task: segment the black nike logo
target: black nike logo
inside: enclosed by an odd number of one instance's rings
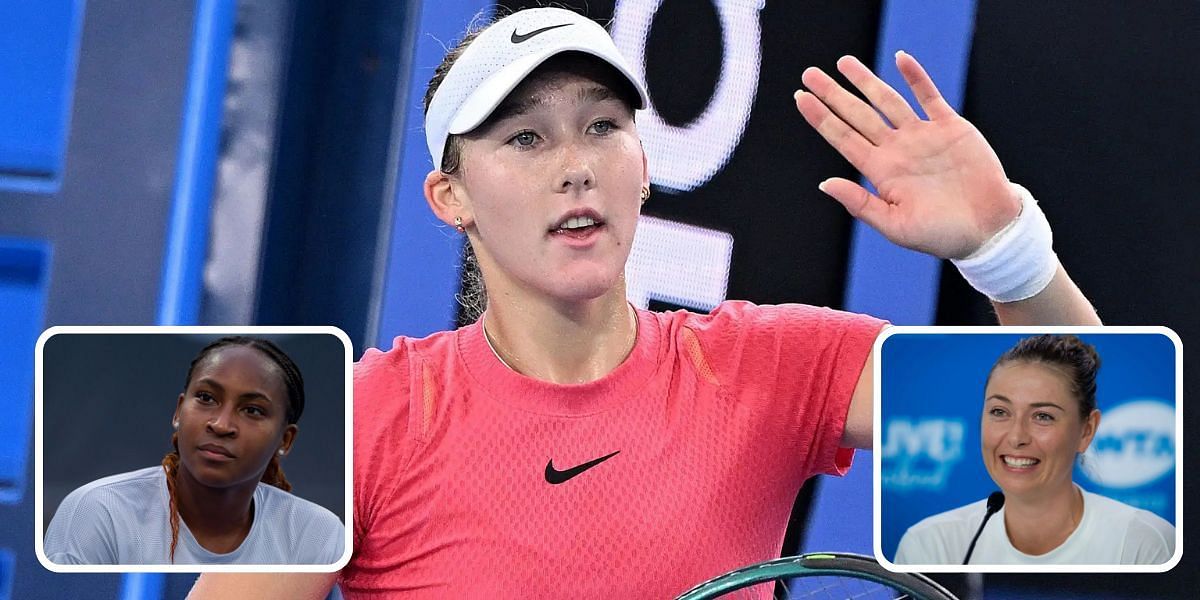
[[[535,36],[550,30],[568,26],[573,24],[571,23],[567,23],[557,25],[549,26],[534,30],[525,34],[518,34],[514,28],[510,39],[513,44],[518,44],[526,41]]]
[[[556,470],[553,465],[553,458],[548,463],[545,470],[545,478],[548,483],[553,484],[561,484],[614,456],[620,452],[618,450],[610,454],[562,471]]]

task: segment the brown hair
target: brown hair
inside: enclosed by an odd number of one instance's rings
[[[213,351],[226,346],[242,346],[254,348],[267,355],[282,370],[288,395],[288,406],[285,416],[286,424],[296,424],[303,411],[305,401],[303,379],[298,366],[277,346],[268,340],[252,337],[232,336],[218,339],[201,350],[190,364],[184,387],[185,393],[197,365]],[[177,483],[180,461],[178,446],[178,432],[171,436],[172,451],[166,454],[161,463],[166,475],[169,498],[170,523],[172,535],[170,549],[170,559],[173,564],[178,540],[179,520],[177,493]],[[290,492],[293,487],[287,480],[279,462],[280,456],[273,454],[260,481]]]
[[[465,239],[461,262],[461,292],[455,296],[461,307],[457,320],[459,326],[470,324],[478,320],[487,307],[486,289],[476,254],[470,241]],[[490,19],[483,18],[481,14],[477,16],[462,38],[448,50],[429,82],[423,98],[423,112],[427,115],[432,100],[451,69],[467,48],[479,35],[494,23],[511,13],[497,9],[497,14]],[[463,138],[456,133],[447,136],[443,151],[441,164],[435,166],[446,175],[454,175],[463,169],[462,160]],[[616,79],[619,83],[616,91],[633,112],[633,107],[639,103],[638,92],[619,74]],[[497,117],[499,113],[493,113],[483,126]],[[617,73],[610,65],[603,65],[606,70]]]
[[[988,378],[989,381],[996,368],[1011,362],[1040,363],[1055,369],[1063,375],[1070,385],[1072,392],[1079,402],[1081,418],[1085,420],[1096,407],[1097,375],[1100,365],[1100,358],[1094,347],[1073,335],[1060,335],[1046,334],[1023,339],[1017,344],[1002,355],[993,366]]]

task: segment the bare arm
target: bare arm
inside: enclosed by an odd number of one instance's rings
[[[896,244],[943,258],[960,258],[968,256],[1015,218],[1022,207],[995,153],[979,131],[946,102],[927,73],[912,56],[898,52],[895,64],[928,118],[921,118],[903,97],[856,59],[843,56],[836,68],[866,99],[865,103],[820,69],[808,68],[801,78],[808,90],[795,93],[796,106],[807,122],[873,184],[877,194],[850,180],[834,177],[822,183],[820,189],[843,205],[851,215],[867,223]],[[1002,325],[1100,325],[1100,320],[1091,305],[1060,264],[1050,284],[1032,298],[1010,303],[992,303]],[[873,421],[873,353],[864,367],[851,399],[842,444],[858,448],[871,448]]]
[[[325,600],[337,580],[338,572],[333,573],[280,573],[276,574],[254,573],[209,573],[201,575],[186,600],[231,600],[249,598],[264,600]]]
[[[1100,319],[1088,300],[1074,283],[1060,264],[1052,281],[1042,292],[1026,300],[1009,303],[993,303],[1000,325],[1101,325]],[[875,354],[872,350],[864,366],[852,395],[841,443],[843,447],[871,449],[873,441],[874,375]]]
[[[841,441],[841,447],[871,450],[873,441],[873,416],[874,366],[875,354],[873,349],[866,361],[853,392]]]
[[[1050,283],[1043,291],[1028,299],[1009,303],[992,302],[1001,325],[1102,325],[1101,321],[1091,304],[1071,279],[1060,263],[1054,276]]]

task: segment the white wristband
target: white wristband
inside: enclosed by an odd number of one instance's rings
[[[1019,215],[968,257],[952,261],[970,285],[996,302],[1013,302],[1029,298],[1042,291],[1051,281],[1057,269],[1058,259],[1052,248],[1052,233],[1046,217],[1028,190],[1018,184],[1010,183],[1020,196],[1022,206]]]

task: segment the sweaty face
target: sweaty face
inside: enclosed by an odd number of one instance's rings
[[[195,368],[184,394],[180,397],[175,416],[179,423],[177,444],[183,466],[198,482],[211,487],[226,487],[260,480],[267,464],[284,443],[288,397],[282,371],[266,355],[252,348],[241,346],[225,346],[210,352]]]
[[[548,68],[534,73],[506,99],[491,120],[464,138],[462,170],[456,177],[456,190],[470,214],[472,241],[490,290],[500,279],[507,288],[565,301],[593,299],[613,290],[623,275],[640,208],[640,190],[648,181],[643,153],[629,105],[612,90],[615,84],[601,72]]]
[[[1076,454],[1086,449],[1094,434],[1096,422],[1081,418],[1079,401],[1072,392],[1066,376],[1052,367],[1038,363],[1010,362],[995,368],[986,389],[981,431],[983,459],[989,474],[1007,496],[1034,499],[1059,493],[1071,486],[1073,466]]]

